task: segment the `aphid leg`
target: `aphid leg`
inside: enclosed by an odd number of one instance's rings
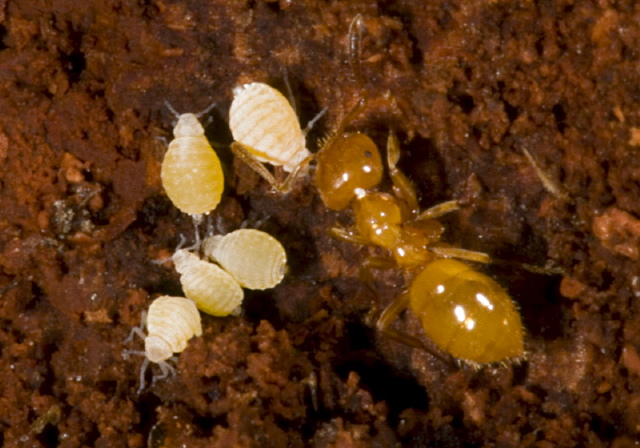
[[[146,325],[146,320],[147,312],[142,310],[141,317],[141,322],[139,326],[132,328],[130,333],[128,337],[123,341],[124,345],[129,343],[134,339],[134,335],[138,335],[141,339],[145,339],[144,329]]]
[[[457,200],[451,200],[435,205],[420,213],[415,219],[417,221],[428,220],[433,219],[437,219],[451,212],[459,210],[459,205]]]
[[[188,247],[183,248],[184,244],[186,243],[186,239],[184,235],[180,234],[180,241],[178,245],[175,250],[176,252],[181,249],[190,252],[199,250],[201,242],[200,243],[199,233],[197,230],[197,224],[196,226],[196,242],[195,244]]]
[[[526,157],[533,168],[544,187],[547,191],[558,199],[568,202],[570,198],[562,189],[562,188],[552,181],[546,174],[539,166],[533,157],[527,149],[523,147],[522,149]]]
[[[409,294],[405,292],[398,297],[388,306],[382,312],[376,324],[377,330],[396,341],[412,347],[424,350],[428,352],[442,361],[447,363],[451,360],[444,357],[439,353],[430,348],[417,338],[390,328],[391,324],[395,321],[398,316],[409,307],[410,298]]]
[[[389,168],[389,174],[392,180],[394,193],[400,199],[407,205],[412,215],[417,215],[419,208],[416,190],[409,179],[397,168],[397,164],[400,157],[400,145],[394,132],[390,131],[387,144],[387,160]]]
[[[136,395],[140,395],[140,394],[144,388],[145,384],[145,374],[147,369],[149,365],[149,359],[145,358],[141,366],[141,368],[139,378],[139,387],[136,392]]]
[[[201,243],[200,235],[199,231],[199,227],[203,220],[203,215],[201,214],[194,214],[192,216],[194,227],[194,231],[195,241],[194,245],[190,248],[187,250],[199,250]]]
[[[223,235],[229,232],[228,231],[228,230],[225,225],[224,225],[222,216],[218,214],[216,217],[216,222],[215,227],[218,233],[219,234]],[[213,227],[209,232],[209,228],[208,231],[207,235],[210,236],[214,234],[214,232]]]
[[[161,374],[152,376],[152,386],[155,385],[156,381],[165,379],[170,375],[176,375],[176,371],[175,367],[170,364],[168,361],[163,361],[157,364],[161,370]],[[169,359],[174,361],[175,356]]]

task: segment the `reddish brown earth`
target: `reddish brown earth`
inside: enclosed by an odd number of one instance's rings
[[[529,2],[410,1],[386,2],[67,1],[0,0],[0,445],[7,447],[394,446],[629,447],[640,437],[640,157],[640,9],[632,2],[585,1]],[[291,81],[303,124],[326,106],[329,111],[308,137],[311,150],[358,101],[361,87],[373,102],[390,91],[402,113],[375,106],[352,125],[383,146],[390,126],[402,137],[402,167],[419,189],[422,207],[455,197],[464,204],[461,211],[446,218],[447,242],[511,261],[562,268],[563,275],[535,275],[517,267],[487,269],[517,301],[526,327],[526,361],[480,368],[443,362],[426,352],[401,345],[375,332],[374,323],[381,310],[407,286],[408,277],[399,271],[377,272],[375,291],[360,282],[357,268],[371,250],[331,239],[326,232],[335,222],[350,223],[350,212],[327,212],[309,178],[286,197],[270,194],[267,185],[230,155],[227,113],[234,85],[261,80],[283,90],[285,73]],[[218,103],[206,135],[215,143],[228,175],[224,199],[209,221],[229,232],[246,220],[279,237],[289,253],[291,269],[283,283],[270,292],[248,293],[243,317],[203,318],[204,334],[179,355],[177,374],[136,394],[142,357],[122,358],[123,342],[153,298],[182,292],[173,266],[150,263],[170,255],[182,235],[193,238],[192,220],[175,209],[162,191],[158,172],[165,148],[159,137],[170,138],[173,118],[163,101],[186,113]],[[355,84],[348,61],[348,25],[358,12],[365,18],[362,48],[364,86]],[[548,193],[522,152],[528,148],[546,175],[566,193],[567,200]],[[418,336],[421,325],[407,312],[397,327]],[[140,339],[127,348],[142,348]]]

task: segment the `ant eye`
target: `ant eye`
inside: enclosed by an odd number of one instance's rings
[[[326,206],[331,209],[338,210],[345,209],[356,195],[357,189],[366,190],[374,187],[381,181],[383,170],[382,161],[377,146],[369,137],[361,133],[335,135],[328,140],[318,153],[315,182],[321,197]]]

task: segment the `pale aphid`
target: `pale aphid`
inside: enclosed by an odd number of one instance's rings
[[[194,336],[202,336],[202,328],[200,315],[193,301],[183,297],[161,296],[152,302],[147,313],[143,315],[140,327],[133,328],[131,334],[124,343],[131,341],[135,333],[144,339],[145,347],[144,352],[125,350],[122,355],[137,354],[145,355],[145,359],[141,368],[139,392],[144,388],[144,374],[149,362],[157,363],[162,370],[162,374],[154,377],[153,381],[166,377],[170,372],[175,373],[174,368],[167,362],[173,354],[182,352],[186,347],[188,341]],[[145,335],[143,330],[146,325],[147,335]]]
[[[240,229],[224,235],[216,235],[205,238],[202,248],[204,255],[217,262],[238,281],[240,285],[246,288],[257,290],[272,288],[279,284],[286,272],[287,257],[284,248],[280,242],[266,232],[254,229]]]
[[[185,296],[194,301],[198,309],[213,316],[226,316],[239,314],[244,295],[242,288],[232,276],[216,264],[203,260],[193,253],[186,249],[179,249],[172,257],[177,272],[181,274],[180,280]]]
[[[229,113],[229,124],[234,140],[231,148],[234,153],[249,165],[279,191],[286,192],[291,188],[293,180],[306,170],[312,157],[306,146],[305,136],[307,132],[324,111],[311,121],[305,130],[301,129],[295,110],[287,99],[277,90],[264,83],[255,82],[236,87],[234,91],[234,97]],[[283,183],[277,181],[261,162],[282,167],[286,172],[291,173]]]
[[[197,117],[206,111],[199,114],[189,113],[178,115],[168,103],[167,106],[177,115],[178,121],[174,129],[174,139],[170,142],[162,164],[161,173],[162,184],[168,196],[176,207],[185,213],[196,215],[209,213],[216,208],[220,201],[224,186],[224,175],[220,161],[204,134],[204,129]]]

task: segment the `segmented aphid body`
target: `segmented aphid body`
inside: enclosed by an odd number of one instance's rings
[[[145,353],[148,360],[155,363],[160,363],[171,357],[173,353],[180,353],[185,349],[188,341],[194,336],[201,336],[202,332],[200,315],[193,301],[183,297],[161,296],[154,300],[149,308],[146,319],[147,335],[145,339]]]
[[[299,166],[301,162],[310,156],[310,152],[306,149],[305,135],[301,128],[295,112],[288,100],[277,90],[263,83],[256,82],[237,87],[234,91],[234,98],[229,113],[229,124],[234,140],[244,147],[260,161],[283,167],[285,171],[292,172]]]
[[[215,264],[201,259],[196,255],[182,248],[174,254],[173,259],[177,273],[181,274],[180,280],[185,296],[194,301],[198,309],[213,316],[226,316],[232,314],[238,314],[245,294],[236,279],[219,266]]]
[[[203,243],[203,253],[211,259],[219,264],[238,281],[241,286],[249,289],[260,290],[271,288],[279,284],[286,272],[286,264],[287,260],[285,251],[281,243],[266,232],[254,229],[240,229],[224,235],[217,235],[206,238]]]
[[[215,209],[220,201],[224,186],[224,176],[221,164],[218,157],[206,138],[204,134],[204,129],[194,113],[181,114],[174,129],[174,138],[170,143],[162,164],[161,173],[162,184],[167,194],[175,206],[183,212],[190,214],[205,214]]]

